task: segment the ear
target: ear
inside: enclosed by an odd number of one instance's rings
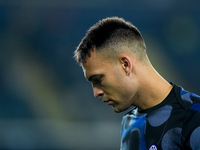
[[[130,75],[132,69],[132,65],[131,60],[127,55],[123,55],[118,59],[120,59],[120,63],[121,63],[123,69],[128,76]]]

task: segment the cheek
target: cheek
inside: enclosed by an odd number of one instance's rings
[[[102,83],[103,87],[108,93],[113,95],[114,94],[122,93],[123,90],[123,94],[125,89],[123,88],[126,88],[126,81],[127,83],[126,78],[127,78],[125,72],[117,68],[117,69],[108,70],[109,72],[109,74],[107,74],[105,79]]]
[[[125,95],[126,97],[127,92],[127,88],[125,84],[121,79],[117,80],[110,80],[109,84],[110,83],[109,85],[108,83],[106,87],[105,85],[105,93],[106,93],[113,96],[118,99],[120,99],[124,97]]]

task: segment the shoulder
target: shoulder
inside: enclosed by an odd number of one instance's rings
[[[185,90],[181,87],[178,87],[176,84],[175,86],[175,90],[176,96],[178,100],[178,101],[182,106],[185,110],[186,114],[185,119],[183,126],[183,127],[186,126],[194,129],[199,126],[200,126],[200,96],[199,96],[195,94]]]
[[[198,107],[199,107],[199,104],[197,108],[195,103],[191,108],[192,109],[188,110],[187,114],[182,130],[182,136],[184,137],[186,145],[188,145],[193,150],[200,150],[199,147],[200,149],[200,118],[199,120],[200,116],[200,111]]]
[[[186,111],[191,110],[193,110],[200,111],[200,96],[195,94],[188,91],[187,91],[181,87],[174,84],[173,83],[174,89],[174,91],[176,95],[176,97],[179,102]]]
[[[179,102],[185,110],[186,112],[186,114],[184,122],[182,129],[182,135],[185,140],[184,143],[188,146],[193,150],[198,150],[200,146],[200,107],[200,96],[193,93],[187,91],[182,88],[175,85],[176,87],[175,89],[177,98]]]

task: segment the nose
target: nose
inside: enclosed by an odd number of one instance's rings
[[[99,89],[100,88],[93,87],[94,96],[97,98],[99,98],[103,96],[104,94],[103,90]]]

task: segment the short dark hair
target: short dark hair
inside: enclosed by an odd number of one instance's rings
[[[115,40],[115,44],[118,43],[123,40],[123,41],[127,41],[127,39],[132,39],[131,43],[135,42],[133,40],[135,40],[139,42],[140,47],[142,47],[142,51],[144,52],[141,52],[146,54],[146,47],[144,41],[140,32],[134,25],[129,22],[126,22],[124,19],[116,17],[110,17],[112,18],[108,18],[101,20],[92,26],[88,31],[77,48],[74,53],[75,58],[79,64],[80,65],[86,63],[86,58],[91,56],[90,55],[91,51],[93,51],[94,47],[98,50],[99,50],[110,42]]]

